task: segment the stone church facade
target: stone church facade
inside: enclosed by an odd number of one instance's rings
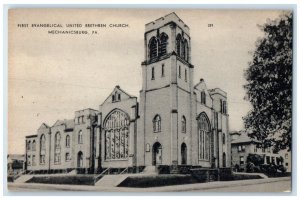
[[[140,92],[140,102],[138,102],[137,97],[130,95],[117,86],[113,90],[104,102],[100,105],[98,110],[88,109],[76,111],[74,119],[66,120],[59,120],[52,126],[43,123],[34,135],[26,136],[26,168],[30,171],[36,171],[48,173],[48,171],[81,169],[92,173],[101,171],[109,168],[113,169],[136,168],[148,166],[188,166],[210,168],[230,167],[231,163],[229,130],[228,126],[227,93],[218,88],[208,89],[203,79],[194,86],[194,67],[191,63],[191,39],[188,27],[174,12],[145,25],[144,44],[144,60],[141,65],[142,71],[142,88]]]

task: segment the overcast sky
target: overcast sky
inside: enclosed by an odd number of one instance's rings
[[[25,136],[35,134],[40,125],[44,122],[51,126],[59,119],[73,119],[75,111],[87,108],[97,109],[117,84],[128,93],[138,97],[142,82],[141,75],[141,63],[144,58],[144,34],[145,24],[174,11],[190,28],[192,55],[192,63],[195,67],[194,80],[196,85],[200,78],[204,79],[208,88],[220,88],[227,92],[230,131],[243,129],[242,117],[250,110],[250,104],[243,100],[245,93],[243,86],[245,82],[243,73],[251,59],[251,53],[255,48],[256,40],[263,35],[256,24],[264,24],[268,18],[275,19],[283,12],[279,11],[245,11],[205,10],[128,10],[46,10],[19,10],[10,10],[9,21],[9,133],[9,148],[8,153],[25,153]],[[89,28],[88,31],[97,30],[98,35],[51,35],[46,32],[52,28],[17,28],[17,24],[32,24],[49,23],[71,24],[76,23],[129,24],[129,28]],[[208,24],[213,24],[212,28],[208,28]],[[74,30],[87,30],[86,28],[76,29]]]

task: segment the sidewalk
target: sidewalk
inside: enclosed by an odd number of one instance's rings
[[[141,188],[114,187],[95,186],[77,185],[62,185],[44,184],[22,183],[8,183],[8,190],[12,192],[23,191],[37,191],[41,192],[46,191],[79,191],[102,192],[159,192],[180,192],[191,191],[189,192],[195,191],[211,189],[239,186],[251,185],[268,183],[284,181],[290,181],[292,177],[284,177],[280,178],[256,179],[249,180],[229,181],[220,181],[205,183],[201,183],[181,185],[165,186],[161,187]]]

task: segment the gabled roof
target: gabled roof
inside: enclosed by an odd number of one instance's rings
[[[73,119],[68,119],[70,120],[65,119],[63,120],[57,120],[52,127],[64,125],[65,127],[65,129],[73,129],[75,125],[75,123]]]
[[[40,127],[39,126],[38,130],[42,129],[46,129],[50,128],[46,123],[42,123]]]
[[[112,95],[116,93],[116,92],[122,94],[121,97],[121,101],[125,100],[123,99],[133,98],[137,98],[134,96],[129,94],[122,89],[121,89],[119,85],[117,85],[110,94],[101,105],[102,105],[109,102],[110,104],[112,97]]]

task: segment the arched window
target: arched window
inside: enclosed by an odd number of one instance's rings
[[[186,133],[186,120],[185,116],[182,116],[181,123],[181,129],[182,133]]]
[[[108,115],[104,121],[105,139],[105,159],[108,160],[123,159],[127,159],[128,157],[129,143],[129,125],[130,121],[129,116],[128,114],[118,109],[115,109]]]
[[[55,164],[59,164],[61,160],[61,135],[58,131],[55,135],[55,142],[54,157],[54,162]]]
[[[28,141],[27,144],[27,150],[31,150],[31,141]]]
[[[153,120],[153,132],[157,133],[155,132],[161,132],[161,117],[158,115],[156,115]]]
[[[156,38],[154,37],[152,37],[149,42],[149,51],[150,59],[152,59],[158,56],[158,42]]]
[[[159,52],[159,56],[162,56],[167,54],[167,49],[168,39],[168,35],[164,33],[161,33],[160,36]]]
[[[210,137],[211,139],[210,132],[210,128],[208,119],[206,115],[207,114],[201,113],[198,118],[198,127],[199,145],[199,160],[207,160],[207,162],[210,158]]]
[[[181,45],[182,46],[181,42],[182,44],[181,40],[182,41],[181,35],[179,33],[176,38],[176,47],[177,55],[180,56],[181,56],[181,47],[182,49]]]
[[[45,164],[46,147],[46,139],[44,134],[42,134],[40,138],[40,164]]]
[[[183,56],[184,60],[188,61],[188,51],[189,47],[188,49],[188,44],[187,40],[184,40],[183,47],[184,45],[183,50]]]
[[[66,147],[69,148],[70,146],[70,136],[68,134],[66,137]]]
[[[78,144],[83,144],[83,139],[82,130],[80,130],[78,134]]]
[[[32,145],[32,151],[36,151],[36,142],[37,141],[33,140]]]

